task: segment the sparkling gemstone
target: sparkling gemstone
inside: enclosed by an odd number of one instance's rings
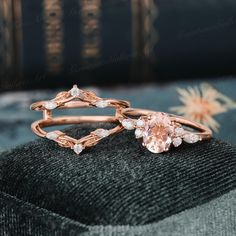
[[[192,133],[187,133],[189,134],[185,134],[184,137],[183,136],[185,142],[190,143],[195,143],[199,141],[200,139],[201,138],[197,135]]]
[[[123,126],[123,127],[128,130],[130,130],[134,129],[134,125],[135,127],[133,120],[129,119],[125,119],[121,122]]]
[[[136,126],[141,128],[145,126],[145,121],[141,119],[138,119],[136,123]]]
[[[80,94],[80,89],[76,86],[78,85],[74,85],[72,89],[70,90],[70,94],[74,97],[81,95]]]
[[[51,131],[53,132],[49,132],[46,134],[46,138],[47,138],[51,140],[56,140],[57,139],[59,135],[55,132]]]
[[[174,138],[173,141],[173,145],[176,147],[180,146],[182,143],[182,138],[178,137],[176,138]]]
[[[109,104],[109,102],[104,100],[99,100],[101,101],[98,101],[95,103],[96,107],[100,108],[104,108],[108,106]]]
[[[57,106],[56,102],[52,101],[49,101],[45,103],[45,108],[49,110],[52,110],[56,108]]]
[[[146,122],[145,131],[143,138],[143,145],[150,151],[154,153],[160,153],[166,151],[168,151],[172,142],[171,134],[169,130],[170,130],[169,127],[171,123],[170,119],[169,119],[168,115],[167,115],[163,113],[156,113],[158,114],[153,114],[150,118],[150,120]]]
[[[144,133],[144,130],[137,128],[135,131],[135,136],[137,139],[143,137]]]
[[[185,134],[185,130],[183,128],[179,127],[178,126],[175,130],[175,132],[177,136],[181,136]]]
[[[108,136],[109,136],[109,130],[103,129],[98,129],[93,132],[93,133],[97,135],[99,137],[104,138]]]
[[[80,144],[75,144],[73,150],[74,148],[75,153],[78,154],[79,154],[83,151],[84,147]]]

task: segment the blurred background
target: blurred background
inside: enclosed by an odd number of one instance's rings
[[[100,0],[0,0],[0,149],[4,150],[33,139],[29,125],[35,119],[42,115],[28,110],[29,104],[33,101],[52,98],[60,89],[70,89],[75,82],[78,86],[93,88],[99,95],[130,99],[134,106],[171,111],[170,107],[181,105],[180,97],[175,88],[180,87],[185,89],[189,86],[199,86],[204,82],[208,83],[233,102],[222,112],[212,112],[212,117],[217,115],[216,120],[220,125],[226,119],[232,121],[230,126],[219,126],[216,136],[232,143],[236,143],[236,139],[232,133],[232,128],[236,128],[236,121],[233,101],[236,100],[235,90],[236,58],[236,0]]]

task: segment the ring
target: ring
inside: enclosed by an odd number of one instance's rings
[[[126,101],[113,99],[103,99],[99,97],[93,92],[79,89],[75,84],[71,90],[58,93],[55,98],[48,101],[41,101],[34,103],[30,106],[31,110],[42,111],[43,113],[43,119],[32,123],[31,128],[33,132],[37,135],[41,137],[45,137],[58,143],[60,146],[73,149],[78,155],[87,147],[91,147],[95,145],[102,139],[112,134],[118,133],[124,129],[122,125],[119,122],[116,117],[119,113],[121,109],[128,108],[130,105],[130,103]],[[87,123],[103,122],[114,123],[118,123],[116,127],[112,129],[108,130],[104,129],[97,129],[86,136],[78,140],[73,138],[58,130],[53,131],[48,133],[41,129],[44,127],[47,127],[57,125]],[[115,108],[116,111],[115,116],[67,116],[53,118],[52,114],[52,110],[56,109],[83,108],[94,108],[92,107],[103,108],[107,107],[110,108]]]
[[[121,123],[123,127],[127,130],[135,130],[135,136],[138,140],[142,138],[143,142],[142,141],[143,146],[153,153],[160,153],[168,151],[172,146],[177,147],[181,145],[183,141],[192,144],[202,140],[210,139],[212,136],[212,131],[208,128],[203,125],[189,120],[185,118],[162,112],[159,112],[148,110],[130,108],[126,108],[118,111],[117,118]]]
[[[118,122],[116,118],[111,116],[82,116],[78,117],[68,116],[59,117],[48,119],[44,119],[36,121],[31,125],[33,132],[37,135],[41,137],[45,137],[50,140],[57,142],[61,147],[73,149],[77,155],[79,154],[86,148],[94,146],[101,140],[104,138],[122,131],[123,127],[119,125],[111,129],[102,129],[100,128],[93,131],[88,135],[79,139],[73,138],[58,130],[56,130],[49,132],[44,131],[42,128],[47,127],[58,125],[72,124],[91,123],[101,122],[112,123],[116,123]]]

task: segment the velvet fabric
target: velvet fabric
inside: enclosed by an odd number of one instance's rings
[[[38,235],[45,235],[57,232],[63,236],[63,226],[68,227],[65,236],[69,232],[73,232],[77,235],[90,229],[99,226],[111,228],[116,226],[135,227],[151,224],[156,224],[177,214],[209,202],[236,188],[236,148],[228,144],[214,139],[191,145],[186,144],[165,154],[153,154],[143,148],[139,142],[135,139],[132,131],[124,131],[118,135],[104,139],[101,143],[77,156],[72,150],[61,148],[52,141],[41,139],[16,148],[12,151],[1,153],[0,160],[1,219],[3,219],[5,232],[13,230],[19,235],[30,235],[30,230],[37,230],[31,226],[44,221],[38,228]],[[91,129],[84,125],[79,127],[75,126],[68,129],[67,133],[77,138],[86,135]],[[27,212],[22,214],[18,212]]]

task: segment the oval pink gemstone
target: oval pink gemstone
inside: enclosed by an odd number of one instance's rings
[[[147,122],[147,126],[145,128],[145,134],[143,138],[143,145],[150,151],[154,153],[161,153],[165,151],[168,151],[172,142],[172,139],[170,133],[170,123],[171,123],[167,115],[166,115],[162,113],[158,113],[157,115],[152,115],[151,119]]]

